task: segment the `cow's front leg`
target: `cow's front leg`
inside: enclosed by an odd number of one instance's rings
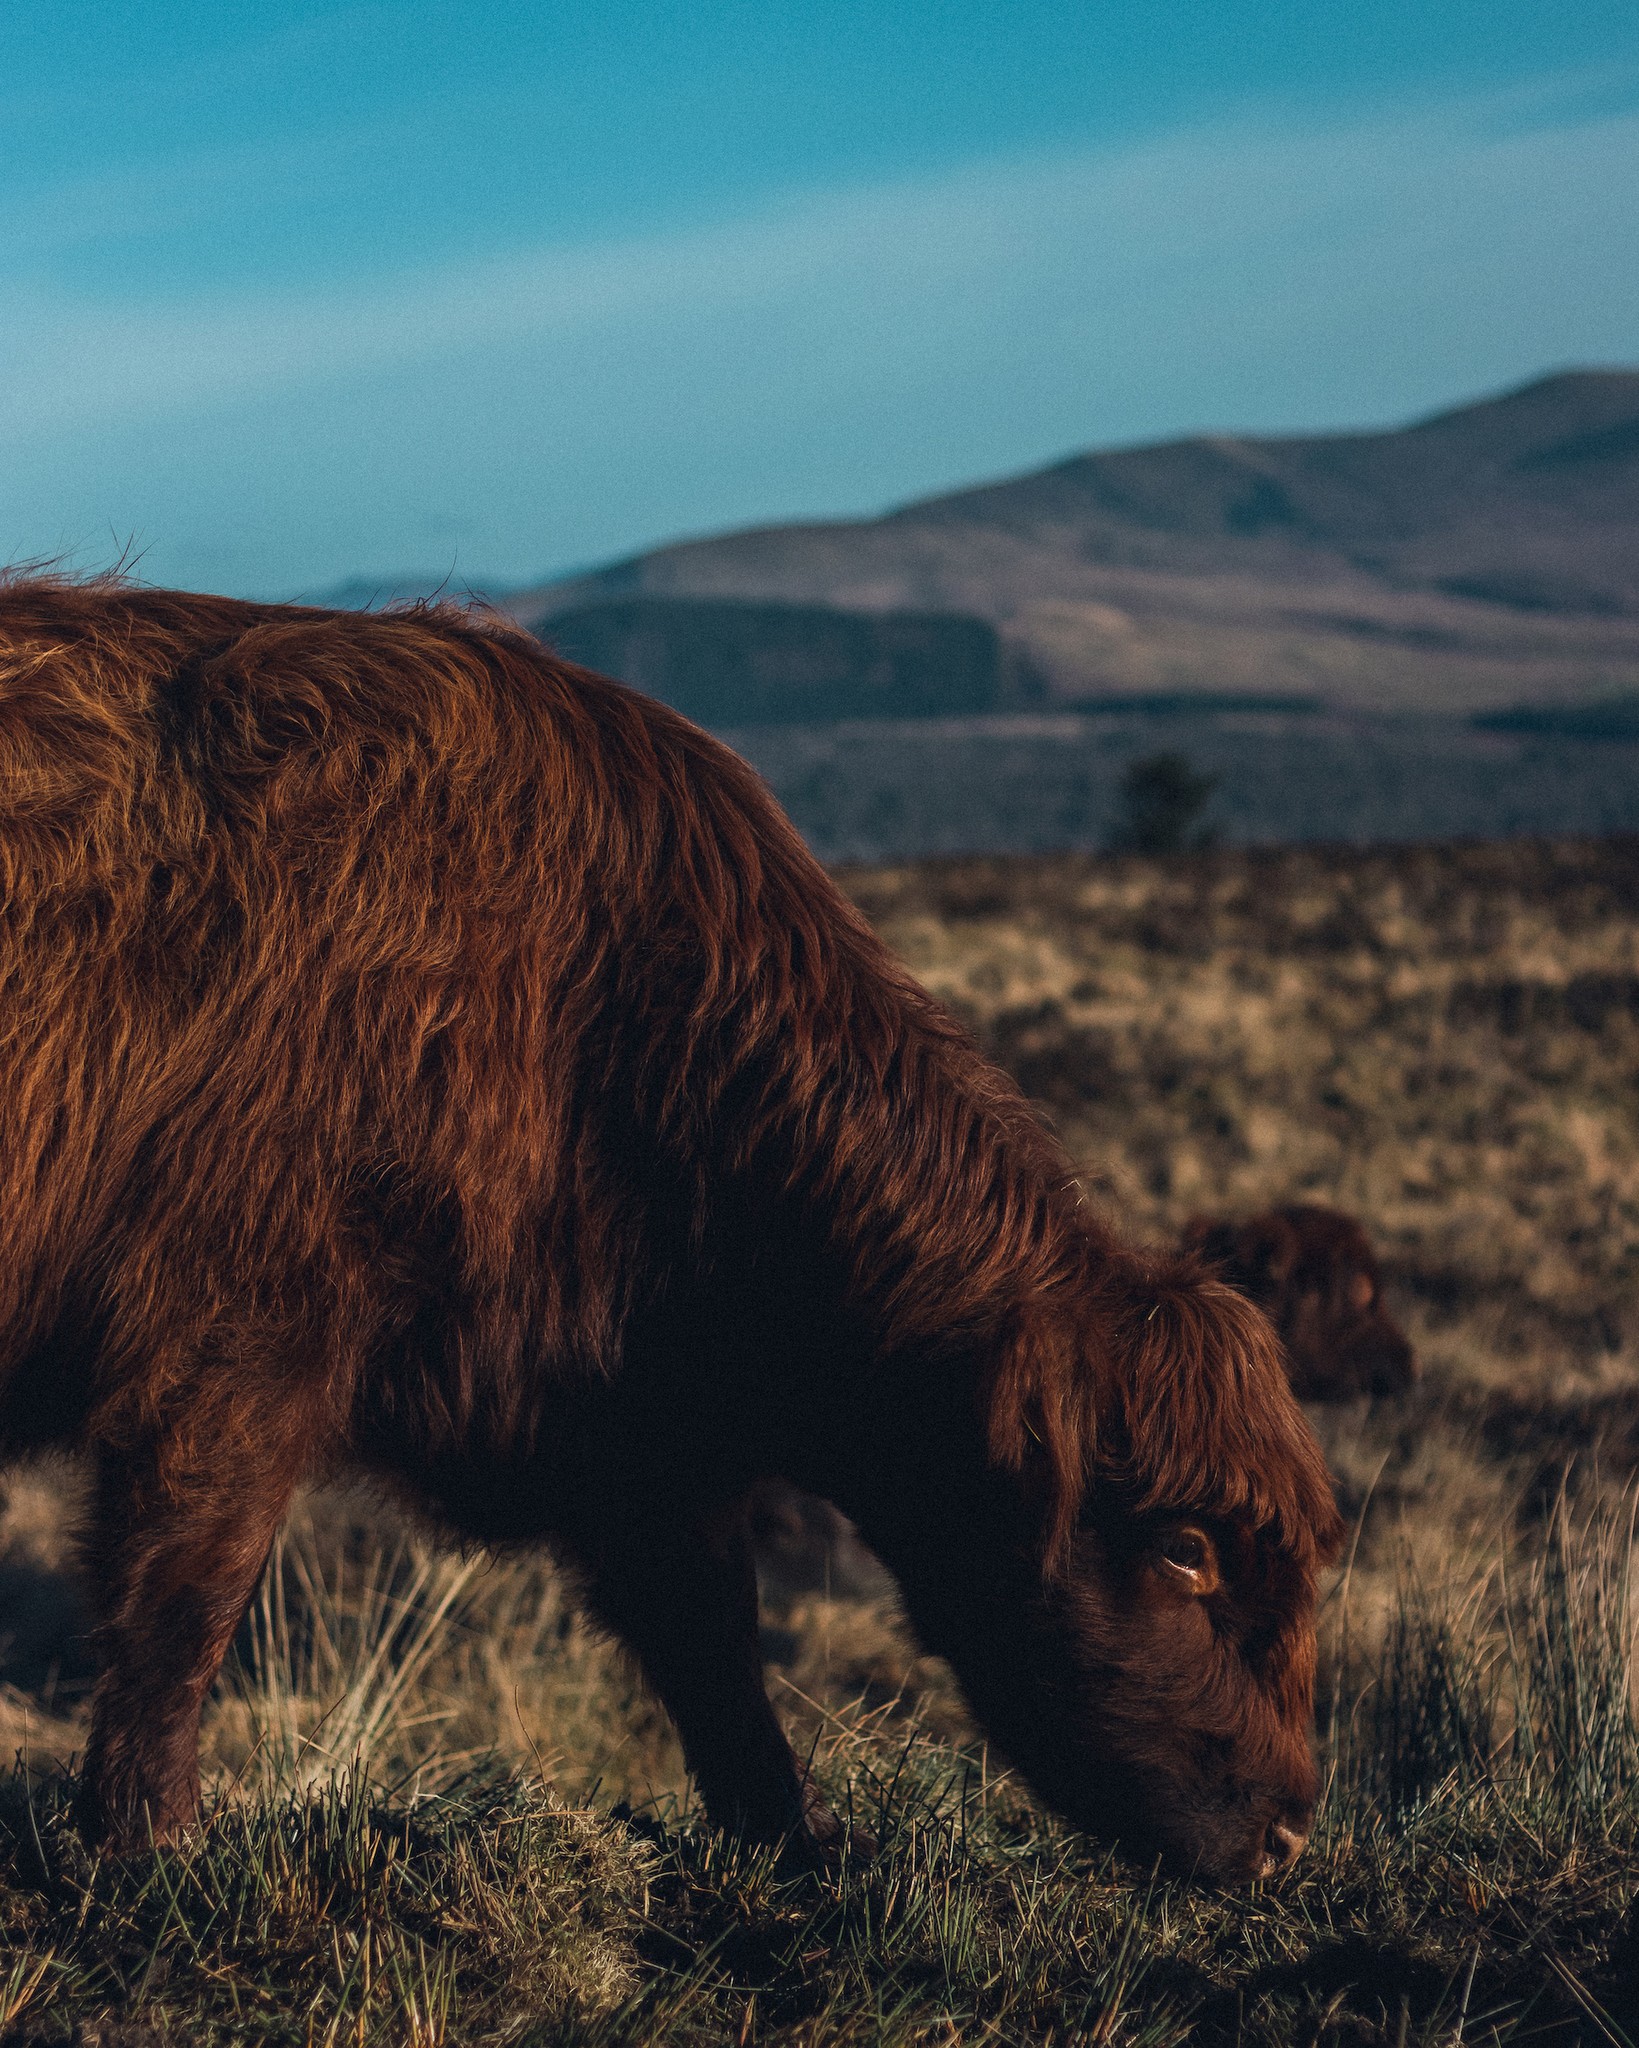
[[[743,1505],[687,1521],[650,1513],[604,1535],[595,1547],[588,1590],[594,1609],[634,1653],[678,1730],[687,1761],[711,1822],[750,1841],[781,1844],[820,1861],[838,1850],[845,1832],[790,1749],[767,1698],[760,1655],[756,1575]]]
[[[82,1825],[93,1838],[132,1848],[170,1835],[193,1818],[199,1802],[198,1738],[202,1703],[256,1586],[298,1477],[293,1458],[267,1443],[236,1457],[222,1444],[170,1439],[100,1453],[87,1557],[98,1623],[96,1638],[102,1668],[95,1690],[81,1801]]]

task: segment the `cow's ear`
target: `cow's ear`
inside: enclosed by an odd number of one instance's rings
[[[1240,1227],[1222,1220],[1199,1216],[1188,1220],[1182,1238],[1182,1250],[1222,1274],[1235,1259]]]
[[[1277,1213],[1253,1219],[1242,1227],[1240,1260],[1247,1273],[1261,1276],[1262,1285],[1272,1294],[1285,1287],[1296,1267],[1300,1249],[1297,1230],[1288,1218]]]
[[[1296,1230],[1285,1216],[1272,1212],[1237,1225],[1201,1220],[1187,1228],[1184,1247],[1239,1291],[1264,1307],[1279,1299],[1297,1265],[1299,1248]]]

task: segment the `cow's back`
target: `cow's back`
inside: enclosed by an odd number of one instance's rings
[[[720,748],[658,706],[449,613],[331,614],[132,589],[20,582],[0,591],[0,971],[6,1014],[0,1053],[0,1175],[11,1256],[0,1290],[0,1369],[38,1361],[62,1380],[95,1357],[101,1384],[151,1408],[213,1321],[234,1324],[243,1367],[345,1374],[382,1343],[440,1351],[410,1362],[444,1377],[456,1404],[494,1397],[469,1384],[478,1369],[502,1382],[524,1346],[595,1367],[630,1307],[663,1174],[643,1171],[642,1090],[689,1057],[703,982],[747,972],[745,961],[704,961],[688,895],[713,888],[701,855],[754,875],[761,842],[786,830]]]

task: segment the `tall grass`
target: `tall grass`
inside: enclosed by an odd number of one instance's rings
[[[309,1527],[292,1539],[282,1532],[219,1688],[219,1712],[241,1708],[252,1736],[247,1766],[257,1787],[306,1789],[340,1768],[378,1770],[389,1760],[418,1759],[417,1790],[429,1790],[471,1761],[440,1746],[436,1734],[455,1717],[456,1707],[428,1696],[429,1669],[447,1649],[451,1618],[460,1613],[481,1561],[441,1556],[402,1540],[376,1543],[360,1560],[339,1545],[321,1553]]]
[[[1356,1826],[1414,1828],[1422,1814],[1482,1800],[1573,1838],[1589,1828],[1606,1833],[1631,1821],[1639,1770],[1639,1729],[1635,1717],[1633,1568],[1636,1494],[1579,1512],[1562,1490],[1538,1542],[1521,1556],[1504,1553],[1463,1582],[1431,1585],[1410,1557],[1404,1559],[1385,1629],[1369,1656],[1350,1643],[1347,1581],[1331,1629],[1331,1704],[1324,1735],[1330,1810]]]
[[[1570,1825],[1606,1827],[1614,1813],[1628,1805],[1639,1782],[1639,1732],[1635,1725],[1633,1560],[1636,1495],[1579,1527],[1562,1492],[1544,1546],[1533,1562],[1509,1646],[1508,1667],[1515,1686],[1514,1761],[1521,1783],[1537,1798],[1549,1798]]]
[[[588,1626],[566,1578],[541,1556],[460,1558],[358,1497],[322,1494],[304,1499],[282,1533],[206,1715],[205,1758],[232,1797],[303,1791],[342,1769],[415,1800],[450,1790],[472,1775],[524,1770],[569,1799],[593,1794],[646,1802],[684,1789],[681,1761],[669,1726],[619,1652]]]

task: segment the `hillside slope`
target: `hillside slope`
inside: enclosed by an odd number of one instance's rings
[[[620,595],[729,598],[974,613],[992,622],[1063,701],[1148,691],[1302,692],[1355,709],[1460,711],[1596,700],[1639,688],[1639,370],[1575,371],[1390,432],[1279,438],[1212,436],[1076,457],[1030,475],[916,503],[876,519],[763,528],[670,546],[508,599],[508,608],[533,627],[572,607]]]

